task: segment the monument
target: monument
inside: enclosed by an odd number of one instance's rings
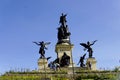
[[[45,50],[47,50],[46,44],[47,45],[51,44],[49,43],[51,42],[47,42],[45,43],[44,41],[38,42],[32,42],[34,43],[39,46],[40,46],[39,52],[40,56],[40,58],[38,60],[38,70],[45,70],[47,67],[47,70],[49,66],[50,68],[48,69],[52,69],[54,65],[55,66],[57,63],[59,66],[60,67],[65,67],[63,68],[73,67],[68,69],[72,69],[74,66],[72,55],[72,50],[74,46],[71,42],[70,39],[71,32],[69,31],[68,27],[66,18],[67,14],[63,14],[62,12],[62,16],[61,14],[59,22],[59,27],[56,29],[58,30],[57,37],[57,41],[55,47],[55,51],[57,55],[57,57],[53,62],[52,60],[50,65],[50,62],[48,65],[48,59],[52,58],[50,57],[46,58],[45,55]],[[79,61],[78,64],[80,63],[80,68],[84,69],[85,67],[85,69],[96,70],[96,62],[97,62],[95,58],[94,56],[93,58],[93,51],[91,46],[94,45],[97,40],[93,41],[91,44],[89,41],[86,43],[80,43],[80,45],[84,47],[84,51],[87,51],[89,55],[89,56],[86,61],[86,65],[84,62],[86,58],[84,57],[86,57],[86,53],[82,56],[81,56]]]
[[[92,70],[96,70],[96,62],[97,62],[95,58],[94,56],[93,58],[93,51],[91,47],[93,44],[94,46],[94,43],[98,40],[93,41],[91,44],[89,41],[86,43],[80,43],[80,45],[84,47],[84,51],[88,50],[87,51],[89,55],[89,58],[87,58],[86,65],[88,69]]]
[[[51,44],[49,43],[51,42],[46,42],[46,43],[43,41],[39,42],[32,42],[34,43],[39,46],[40,46],[39,53],[41,55],[39,59],[38,60],[38,70],[40,71],[41,70],[45,70],[48,66],[48,59],[51,57],[46,58],[45,55],[45,48],[47,50],[46,44],[47,45]]]
[[[72,52],[73,44],[71,44],[70,39],[70,37],[71,33],[69,32],[68,25],[65,23],[67,22],[66,17],[67,15],[62,13],[62,15],[60,17],[60,22],[59,20],[60,25],[61,26],[57,28],[58,30],[57,39],[58,39],[57,43],[55,47],[55,51],[57,54],[57,60],[56,58],[57,61],[56,62],[60,64],[61,67],[72,67],[73,63],[72,56]]]

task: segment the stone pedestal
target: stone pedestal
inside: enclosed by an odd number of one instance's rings
[[[96,65],[97,62],[95,58],[88,58],[86,62],[87,68],[93,70],[97,70]]]
[[[38,59],[38,70],[43,70],[47,68],[48,66],[48,62],[46,58],[42,58]]]
[[[70,62],[69,67],[72,67],[72,64],[75,64],[73,63],[72,62],[72,52],[73,44],[66,43],[62,43],[60,44],[56,44],[55,51],[57,54],[57,58],[59,58],[59,61],[60,61],[64,53],[65,52],[70,58]],[[59,62],[59,63],[60,63],[61,62]]]

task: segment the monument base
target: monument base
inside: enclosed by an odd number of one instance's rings
[[[68,43],[66,44],[71,44],[69,39],[61,39],[63,40],[58,40],[57,44]]]
[[[95,58],[88,58],[86,62],[87,68],[91,70],[97,70],[96,65],[97,62]]]
[[[47,68],[48,66],[48,62],[46,58],[39,58],[38,61],[38,70],[42,70]]]
[[[55,51],[57,53],[57,58],[59,58],[59,65],[61,62],[60,62],[65,53],[66,54],[68,58],[69,56],[70,59],[69,62],[70,64],[67,67],[71,67],[74,66],[74,62],[72,61],[72,48],[73,48],[73,44],[70,44],[66,42],[65,43],[56,44],[56,46],[55,46]],[[65,40],[62,40],[65,41]],[[65,66],[66,67],[66,66]]]

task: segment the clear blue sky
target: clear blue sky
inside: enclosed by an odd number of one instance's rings
[[[98,40],[95,45],[92,46],[92,47],[94,51],[93,56],[96,57],[97,63],[97,68],[107,68],[112,69],[116,66],[120,66],[119,60],[120,58],[120,5],[120,0],[63,0],[65,1],[59,0],[0,0],[0,73],[10,70],[11,67],[12,69],[19,68],[28,68],[33,69],[37,68],[37,61],[39,57],[39,56],[38,52],[39,48],[38,46],[32,43],[32,41],[43,41],[50,42],[52,43],[48,46],[48,50],[46,52],[46,57],[51,56],[53,61],[56,58],[55,47],[57,40],[57,27],[59,27],[59,18],[62,12],[63,13],[67,13],[67,24],[71,33],[71,42],[74,44],[73,53],[74,62],[77,63],[79,59],[80,56],[84,54],[83,47],[80,46],[79,43],[84,42],[96,40]]]

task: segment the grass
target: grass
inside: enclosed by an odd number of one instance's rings
[[[46,77],[47,78],[49,78],[51,80],[73,80],[73,75],[71,74],[67,74],[67,72],[65,71],[57,71],[59,72],[55,71],[57,72],[47,72],[46,74],[43,72],[6,72],[4,75],[0,76],[0,80],[40,80]],[[117,80],[117,78],[120,78],[119,71],[115,72],[117,71],[94,71],[84,70],[80,70],[76,72],[74,76],[74,80]]]

